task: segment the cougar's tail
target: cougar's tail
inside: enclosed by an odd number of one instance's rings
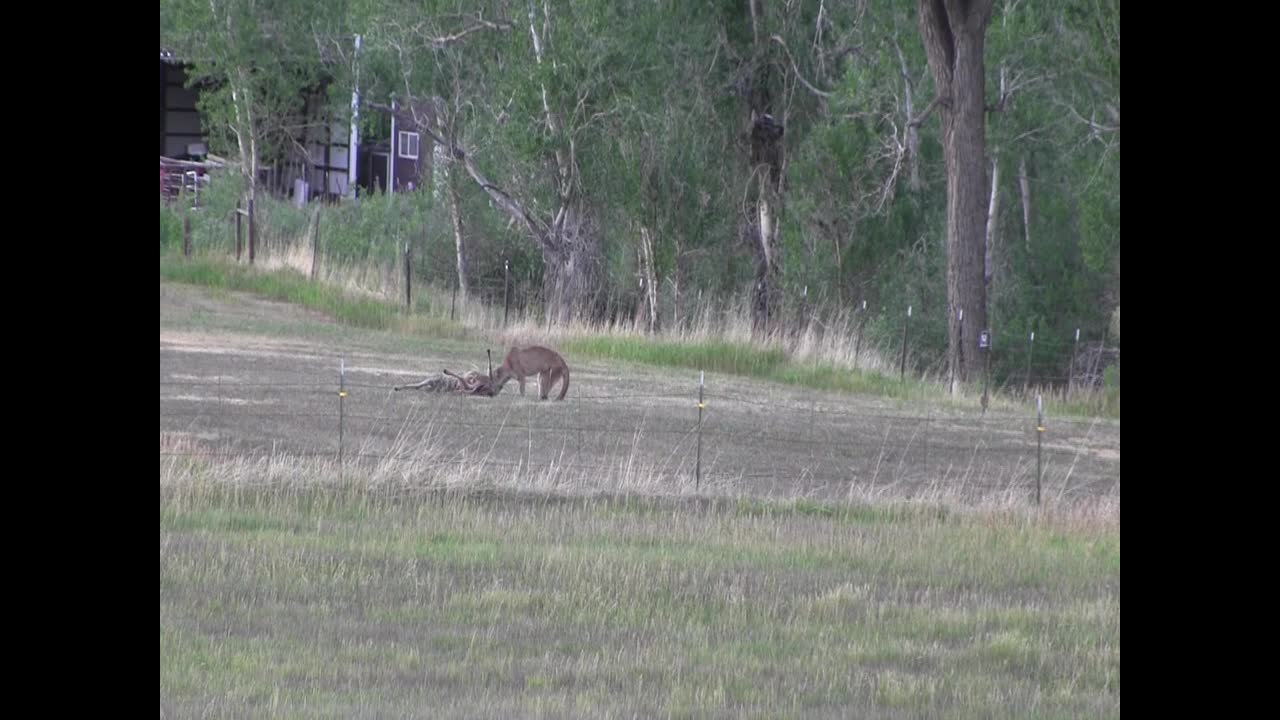
[[[557,400],[564,400],[567,394],[569,387],[570,380],[569,373],[569,369],[566,363],[563,374],[564,378],[561,392]]]

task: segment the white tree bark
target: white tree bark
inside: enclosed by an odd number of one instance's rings
[[[990,198],[987,221],[985,254],[984,259],[984,280],[988,288],[988,297],[990,297],[990,288],[994,272],[993,257],[993,249],[995,245],[998,220],[999,192],[999,181],[1000,167],[998,149],[993,153],[992,166]]]
[[[646,303],[648,307],[647,320],[648,332],[652,334],[657,330],[658,323],[657,290],[656,273],[654,267],[654,256],[651,235],[648,228],[642,225],[640,229],[641,235],[641,247],[643,259],[643,270],[645,282]]]
[[[1019,173],[1019,178],[1024,224],[1024,237],[1025,247],[1028,254],[1031,252],[1031,237],[1030,228],[1031,206],[1029,179],[1027,169],[1027,164],[1025,155],[1020,158]]]

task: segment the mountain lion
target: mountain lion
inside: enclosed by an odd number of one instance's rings
[[[525,378],[537,375],[540,389],[540,399],[546,400],[552,386],[562,377],[563,381],[561,392],[557,400],[564,400],[569,387],[569,369],[563,358],[553,350],[539,346],[532,346],[522,349],[514,346],[508,353],[503,363],[493,374],[493,389],[495,393],[514,377],[518,381],[521,394],[525,394]]]

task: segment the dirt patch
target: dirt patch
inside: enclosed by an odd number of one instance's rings
[[[523,398],[513,382],[495,399],[393,391],[392,387],[442,371],[485,370],[485,342],[412,339],[412,349],[401,349],[410,341],[387,333],[343,327],[315,312],[239,294],[162,283],[160,343],[160,431],[196,434],[243,452],[281,452],[322,455],[338,453],[340,404],[343,449],[374,461],[449,438],[441,463],[466,463],[477,458],[539,469],[552,465],[612,472],[629,464],[643,466],[676,486],[688,482],[697,466],[698,418],[696,372],[568,358],[572,371],[567,401],[538,402],[536,383],[529,383]],[[1035,480],[1036,438],[1031,419],[997,414],[940,413],[895,404],[878,397],[823,393],[731,376],[708,375],[701,430],[703,482],[751,494],[844,498],[853,485],[1030,489]],[[1119,423],[1052,422],[1043,447],[1044,486],[1067,496],[1119,493]],[[345,397],[339,398],[339,367],[345,364]]]

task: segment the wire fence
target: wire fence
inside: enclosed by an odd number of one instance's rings
[[[171,375],[160,380],[161,459],[221,459],[286,457],[331,460],[350,468],[394,464],[418,474],[480,468],[517,473],[642,473],[646,478],[699,489],[709,485],[745,494],[787,490],[804,495],[845,495],[857,488],[892,486],[970,491],[991,490],[1022,492],[1034,502],[1047,490],[1058,497],[1119,494],[1119,423],[1102,420],[929,411],[923,414],[851,408],[816,396],[806,403],[748,396],[691,383],[687,392],[571,393],[565,402],[539,402],[536,379],[524,398],[511,388],[497,398],[393,389],[394,385],[334,372],[332,382],[303,376],[245,380]]]
[[[764,336],[788,337],[812,334],[822,338],[831,330],[851,340],[854,348],[875,346],[884,359],[915,376],[951,383],[945,328],[958,322],[972,347],[974,339],[989,362],[978,373],[1001,392],[1027,398],[1039,390],[1068,398],[1096,391],[1105,398],[1086,398],[1112,408],[1119,402],[1104,397],[1118,392],[1119,370],[1118,316],[1114,331],[1105,318],[1060,316],[1046,327],[1043,320],[1015,327],[989,320],[983,329],[922,303],[921,297],[867,298],[845,297],[849,289],[788,284],[765,289]],[[404,204],[413,200],[393,194],[361,210],[358,205],[297,207],[278,198],[259,198],[253,212],[235,205],[235,193],[199,191],[210,196],[207,211],[182,215],[193,224],[184,232],[184,249],[189,255],[193,241],[201,252],[240,256],[241,239],[250,241],[250,264],[256,250],[264,259],[309,256],[312,280],[317,280],[316,267],[338,270],[339,277],[377,271],[377,293],[416,314],[428,313],[453,319],[458,304],[456,266],[449,224],[420,223]],[[473,260],[463,303],[483,308],[470,318],[489,327],[507,326],[512,321],[544,318],[548,298],[539,264],[514,249],[496,246]],[[686,327],[695,317],[741,318],[743,309],[757,300],[752,289],[733,297],[681,289],[673,275],[648,288],[614,278],[592,312],[614,323],[638,322],[650,312],[668,329]],[[183,172],[219,172],[205,163],[179,163]],[[442,231],[451,239],[442,245],[432,240]],[[426,304],[413,301],[420,295],[430,299]],[[162,186],[166,170],[162,159]]]

